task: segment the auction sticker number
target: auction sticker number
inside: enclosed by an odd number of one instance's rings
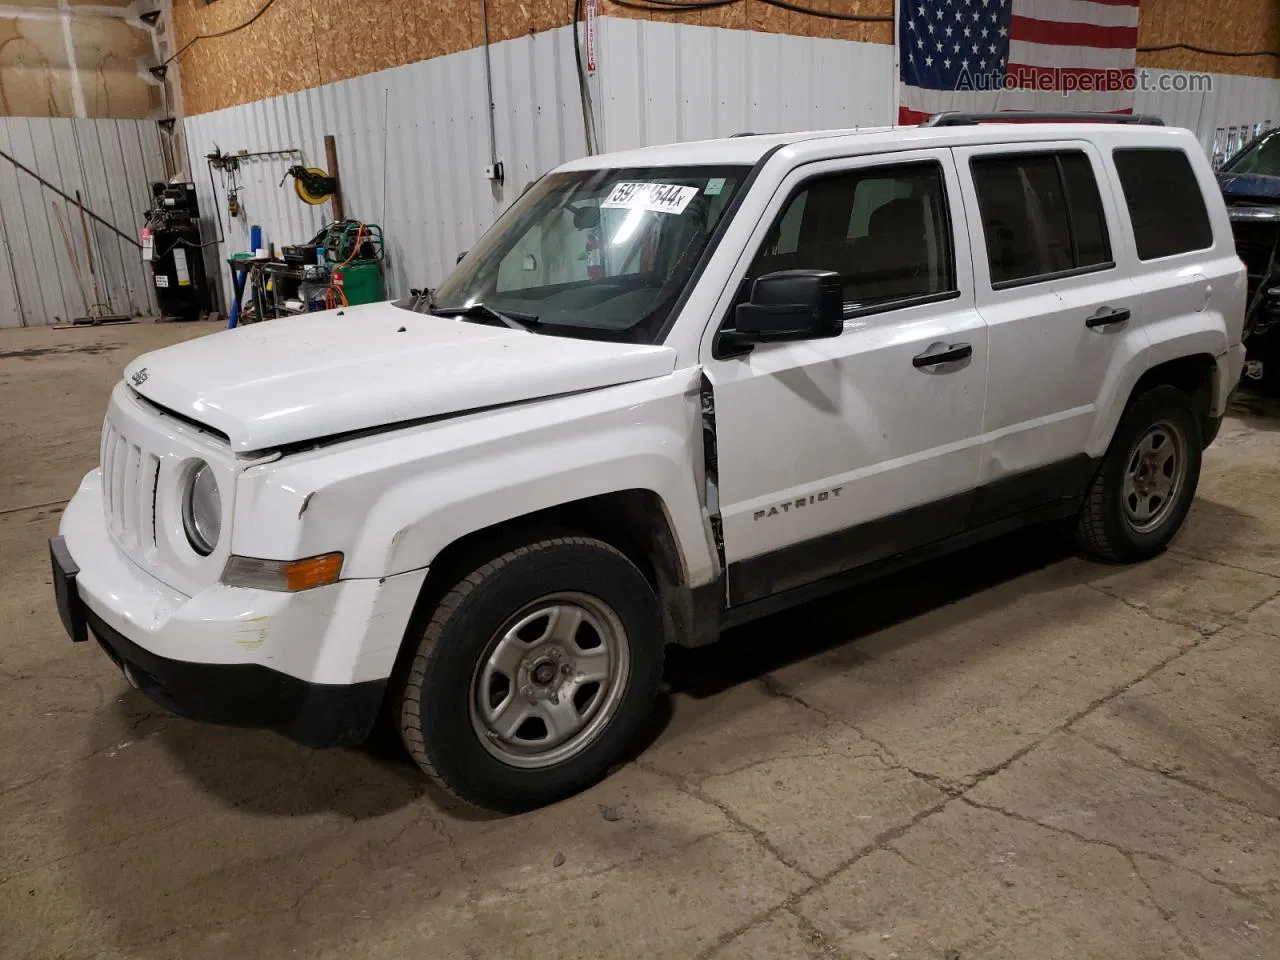
[[[647,211],[672,214],[680,214],[699,191],[697,187],[679,185],[636,182],[622,182],[617,184],[600,206],[607,208],[641,209]]]

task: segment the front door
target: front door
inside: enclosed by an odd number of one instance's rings
[[[968,236],[951,225],[966,222],[950,150],[913,151],[811,164],[794,171],[780,187],[746,249],[720,308],[731,326],[733,303],[757,276],[785,269],[833,269],[843,277],[846,321],[841,337],[757,346],[744,355],[715,358],[714,327],[703,343],[704,368],[713,390],[718,463],[717,480],[730,605],[757,600],[960,531],[977,481],[988,358],[986,326],[975,310]]]

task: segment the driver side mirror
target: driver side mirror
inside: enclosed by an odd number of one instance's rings
[[[786,270],[763,275],[754,282],[749,302],[738,304],[735,311],[735,328],[721,331],[719,338],[727,347],[743,349],[761,343],[805,340],[839,336],[843,331],[843,283],[839,273],[822,270]]]

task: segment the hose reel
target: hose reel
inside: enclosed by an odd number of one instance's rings
[[[337,188],[336,179],[320,168],[295,165],[288,168],[281,182],[281,187],[289,176],[294,176],[294,191],[300,199],[311,205],[319,205],[328,201],[334,194]]]

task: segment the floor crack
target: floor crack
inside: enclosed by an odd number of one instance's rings
[[[1256,809],[1246,801],[1223,794],[1209,786],[1160,767],[1146,765],[1127,756],[1117,749],[1110,745],[1095,739],[1080,729],[1073,728],[1068,731],[1098,749],[1109,754],[1125,765],[1144,772],[1160,776],[1171,781],[1208,795],[1231,806],[1240,808],[1255,816],[1265,819],[1280,822],[1280,815],[1263,812]]]
[[[901,770],[923,781],[950,796],[958,796],[965,787],[941,775],[916,770],[902,760],[883,741],[868,733],[860,726],[844,718],[829,713],[805,700],[800,696],[787,690],[773,674],[764,674],[758,681],[763,690],[770,696],[790,701],[818,715],[832,725],[839,725],[851,731],[874,746],[887,767]]]
[[[1211,628],[1207,628],[1203,625],[1190,623],[1189,621],[1160,615],[1144,602],[1135,601],[1111,592],[1094,583],[1084,583],[1085,587],[1142,614],[1157,622],[1196,631],[1202,637],[1206,638],[1216,635],[1226,628],[1230,624],[1219,624],[1215,622]]]
[[[1211,564],[1238,571],[1266,577],[1273,579],[1280,579],[1278,575],[1273,573],[1199,554],[1182,547],[1169,547],[1171,552],[1202,562]]]
[[[1129,852],[1122,852],[1133,872],[1146,891],[1149,900],[1162,919],[1173,931],[1178,938],[1185,952],[1197,960],[1203,960],[1199,951],[1178,925],[1176,912],[1170,910],[1163,905],[1148,880],[1142,872],[1138,863],[1136,854]]]
[[[721,812],[730,823],[753,838],[756,843],[776,859],[811,882],[815,882],[820,879],[781,852],[768,839],[762,830],[754,827],[742,820],[723,803],[708,795],[697,786],[686,778],[671,774],[654,767],[645,759],[639,759],[633,762],[637,768],[658,776],[673,784],[677,790],[701,802],[711,805]]]
[[[1270,908],[1255,898],[1254,892],[1245,887],[1218,877],[1209,876],[1162,855],[1148,851],[1134,851],[1108,840],[1087,836],[1067,828],[1043,822],[1033,817],[1018,813],[996,804],[983,802],[966,795],[961,797],[960,801],[976,809],[992,812],[1016,821],[1076,840],[1081,843],[1108,848],[1132,862],[1133,856],[1140,856],[1163,864],[1171,868],[1191,875],[1225,890],[1246,901],[1263,912],[1268,912]]]

